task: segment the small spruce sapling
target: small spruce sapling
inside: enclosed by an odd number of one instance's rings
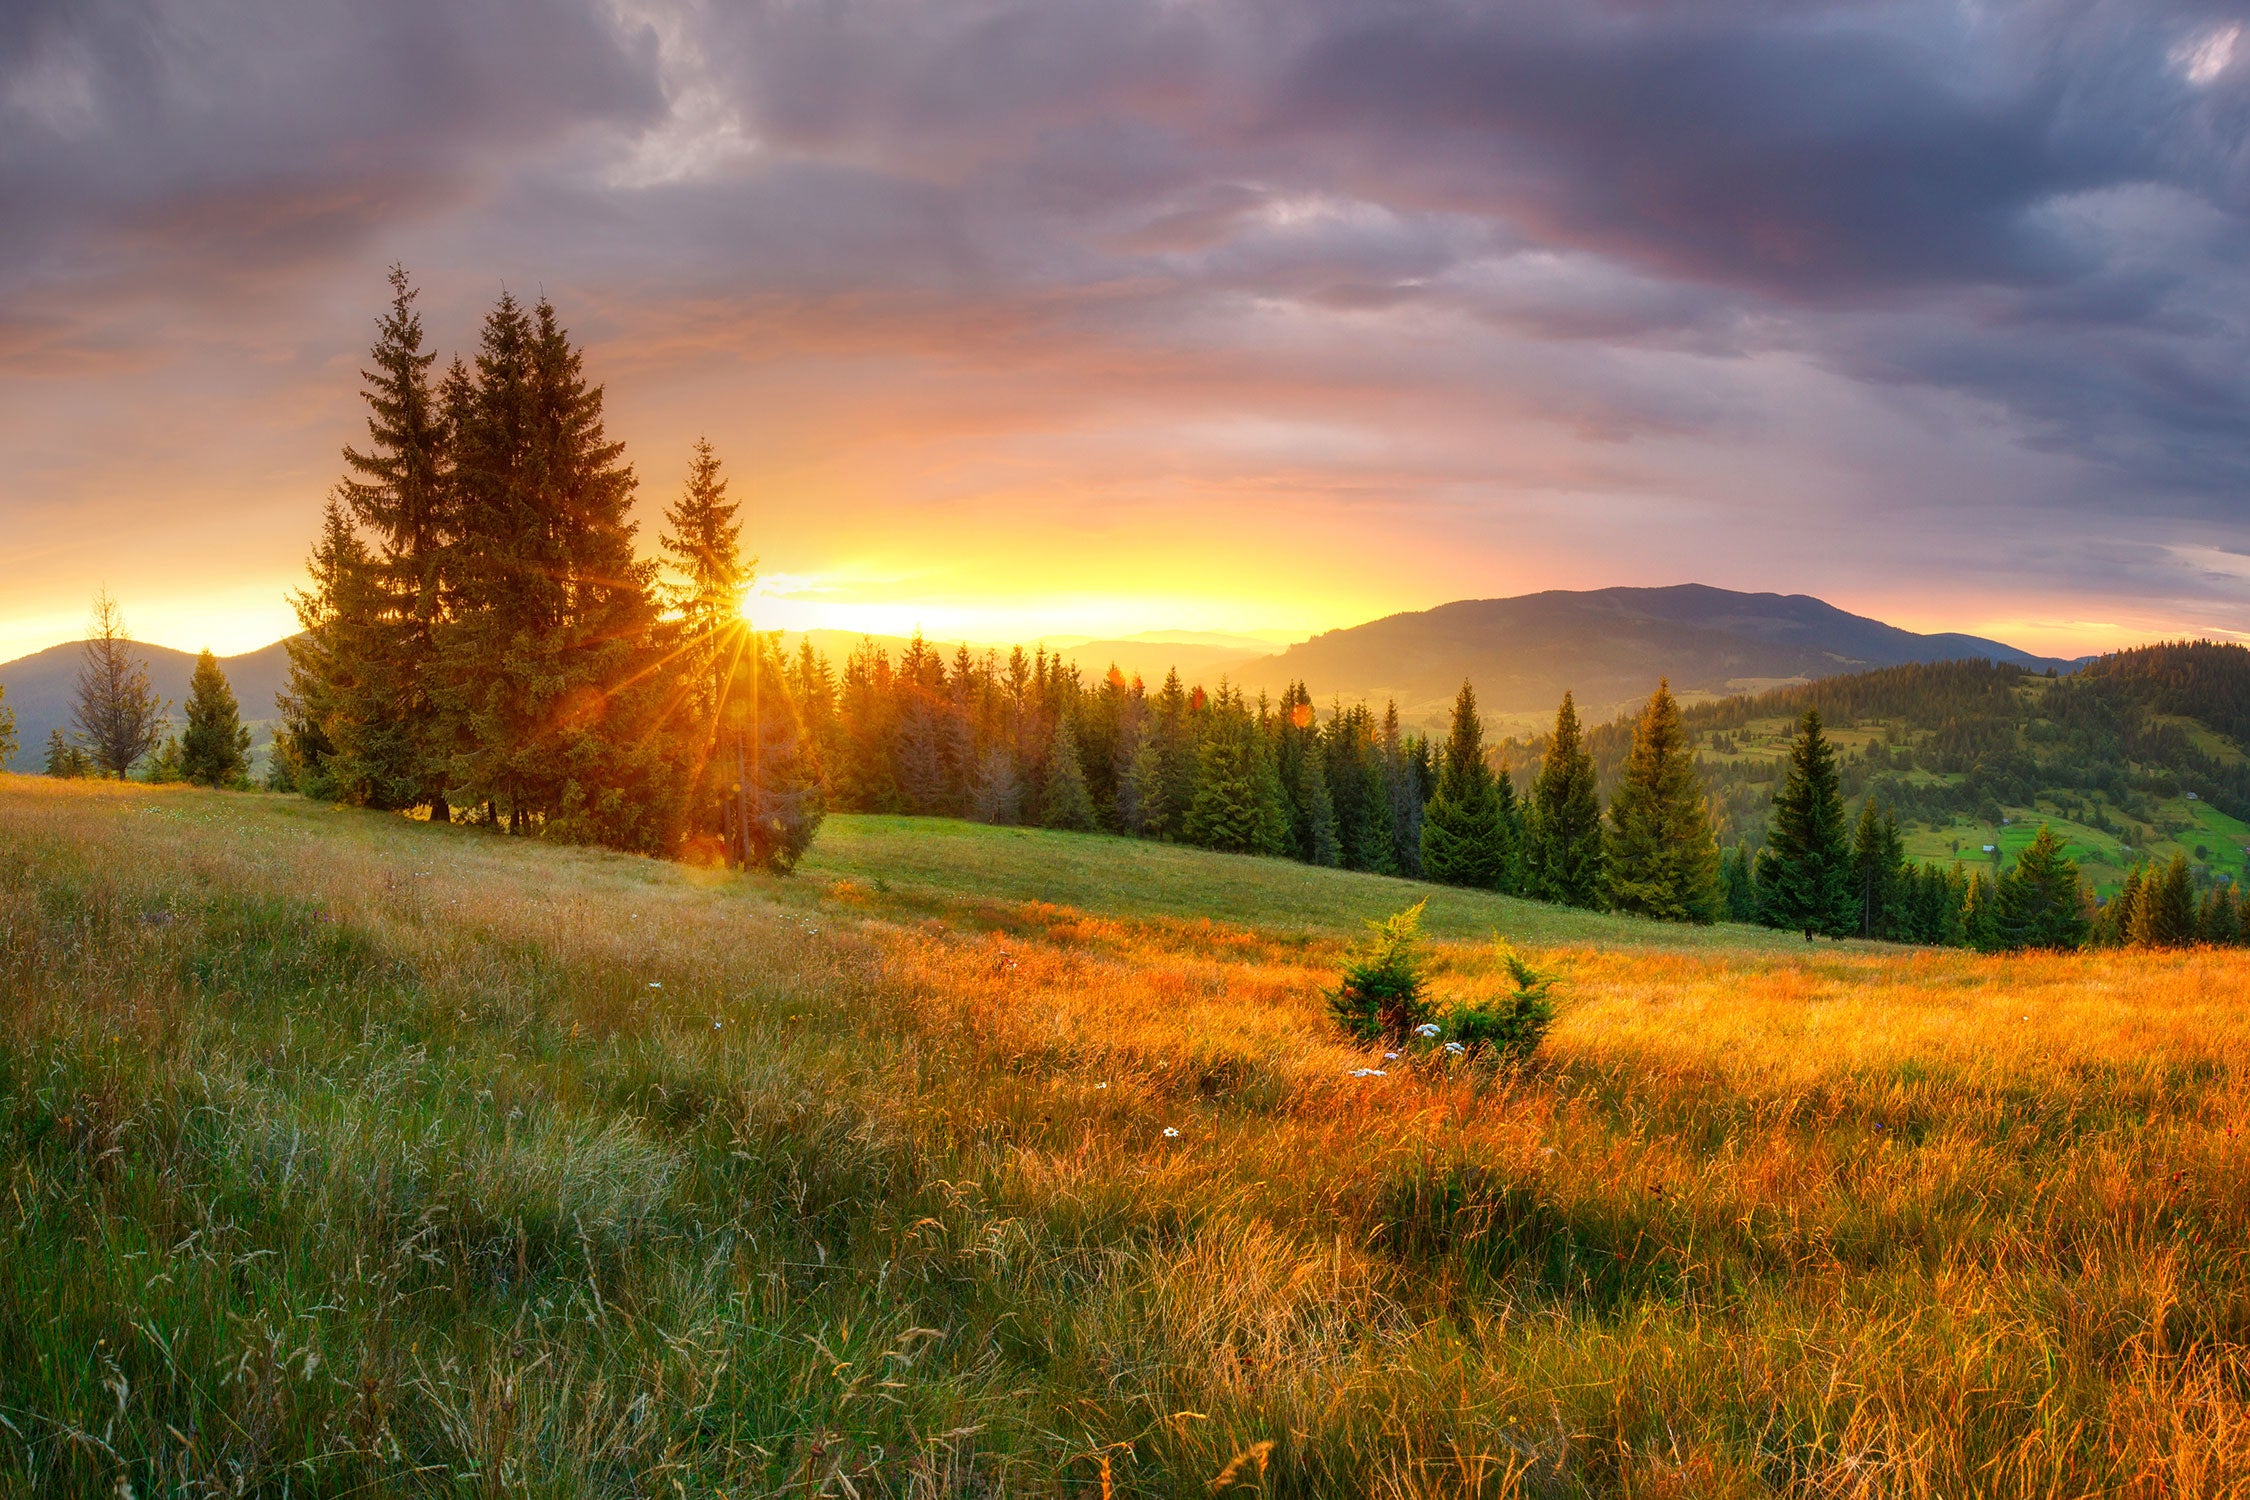
[[[1345,964],[1338,986],[1327,994],[1332,1019],[1355,1041],[1364,1045],[1381,1041],[1402,1049],[1417,1028],[1431,1021],[1431,1010],[1425,994],[1424,961],[1420,945],[1420,920],[1426,902],[1421,902],[1380,922],[1370,921],[1371,934]]]
[[[1539,1049],[1557,1011],[1550,993],[1555,979],[1532,968],[1510,945],[1498,940],[1498,954],[1514,986],[1509,994],[1466,1001],[1450,1009],[1439,1021],[1446,1040],[1460,1044],[1468,1061],[1488,1055],[1496,1062],[1521,1062]]]
[[[1497,942],[1497,953],[1513,987],[1505,993],[1463,1001],[1441,1011],[1428,998],[1420,925],[1424,902],[1368,927],[1372,931],[1345,964],[1338,985],[1327,993],[1332,1020],[1358,1044],[1426,1054],[1443,1049],[1463,1059],[1508,1063],[1524,1061],[1540,1047],[1556,1013],[1552,977],[1533,969],[1507,942]]]

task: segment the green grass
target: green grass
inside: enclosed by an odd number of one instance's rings
[[[1356,937],[1367,923],[1426,900],[1424,928],[1435,936],[1474,939],[1499,934],[1519,942],[1693,951],[1717,949],[1783,950],[1802,939],[1748,926],[1683,927],[1405,880],[1109,836],[998,827],[947,819],[844,815],[830,817],[800,872],[810,880],[855,882],[882,898],[882,904],[975,921],[980,904],[1041,902],[1110,914],[1247,925],[1271,932]]]
[[[1564,1004],[1544,1060],[1520,1074],[1371,1057],[1337,1041],[1320,998],[1358,921],[1425,888],[1117,841],[881,819],[837,819],[797,880],[749,879],[260,796],[0,780],[0,1493],[33,1495],[820,1496],[1861,1496],[2235,1495],[2250,1481],[2250,1025],[2238,952],[1998,958],[1680,931],[1441,892],[1432,980],[1442,999],[1495,983],[1494,927],[1559,976]]]

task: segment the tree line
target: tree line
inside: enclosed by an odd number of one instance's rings
[[[1630,723],[1585,729],[1567,693],[1523,786],[1486,744],[1472,684],[1463,683],[1442,741],[1403,729],[1395,704],[1316,706],[1305,684],[1253,700],[1238,689],[1085,673],[1045,649],[941,653],[916,636],[897,659],[870,639],[836,668],[807,641],[788,654],[741,614],[755,570],[717,453],[699,442],[681,496],[664,511],[656,559],[641,558],[630,513],[638,481],[603,422],[603,398],[551,304],[501,297],[481,322],[475,354],[437,373],[407,274],[396,268],[363,379],[368,439],[349,448],[312,552],[266,784],[339,802],[620,849],[788,869],[803,854],[828,806],[1108,832],[1420,879],[1671,921],[1749,920],[1800,932],[2003,949],[2241,931],[2231,891],[2179,913],[2171,871],[2137,873],[2126,896],[2101,909],[2046,830],[2005,876],[1907,862],[1894,815],[1872,794],[1849,823],[1837,761],[1813,706],[1798,723],[1759,850],[1719,848],[1722,822],[1696,750],[1699,719],[1721,733],[1741,707],[1683,712],[1665,682]],[[200,660],[186,735],[164,739],[163,716],[105,595],[83,675],[77,733],[50,746],[50,771],[121,774],[137,763],[216,786],[244,782],[248,739],[214,659]],[[1969,718],[1990,718],[1998,675],[1975,667],[1912,670]],[[2190,677],[2144,674],[2137,689],[2151,699],[2197,688]]]

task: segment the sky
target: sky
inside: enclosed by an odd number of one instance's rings
[[[464,353],[500,291],[548,295],[580,341],[640,479],[644,543],[706,434],[746,504],[763,622],[998,641],[1191,629],[1292,637],[1461,597],[1683,581],[1818,596],[1912,628],[1966,630],[2068,655],[2165,635],[2250,636],[2250,2],[1673,0],[962,0],[13,0],[0,10],[0,661],[81,635],[95,589],[112,589],[140,639],[233,653],[279,638],[343,446],[364,436],[358,377],[394,261],[410,269],[436,347]]]

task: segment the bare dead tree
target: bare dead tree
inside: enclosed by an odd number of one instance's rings
[[[105,588],[97,595],[84,660],[78,679],[75,723],[78,735],[95,766],[122,779],[136,762],[155,748],[163,730],[170,703],[158,698],[150,685],[145,661],[134,655],[121,610]]]

